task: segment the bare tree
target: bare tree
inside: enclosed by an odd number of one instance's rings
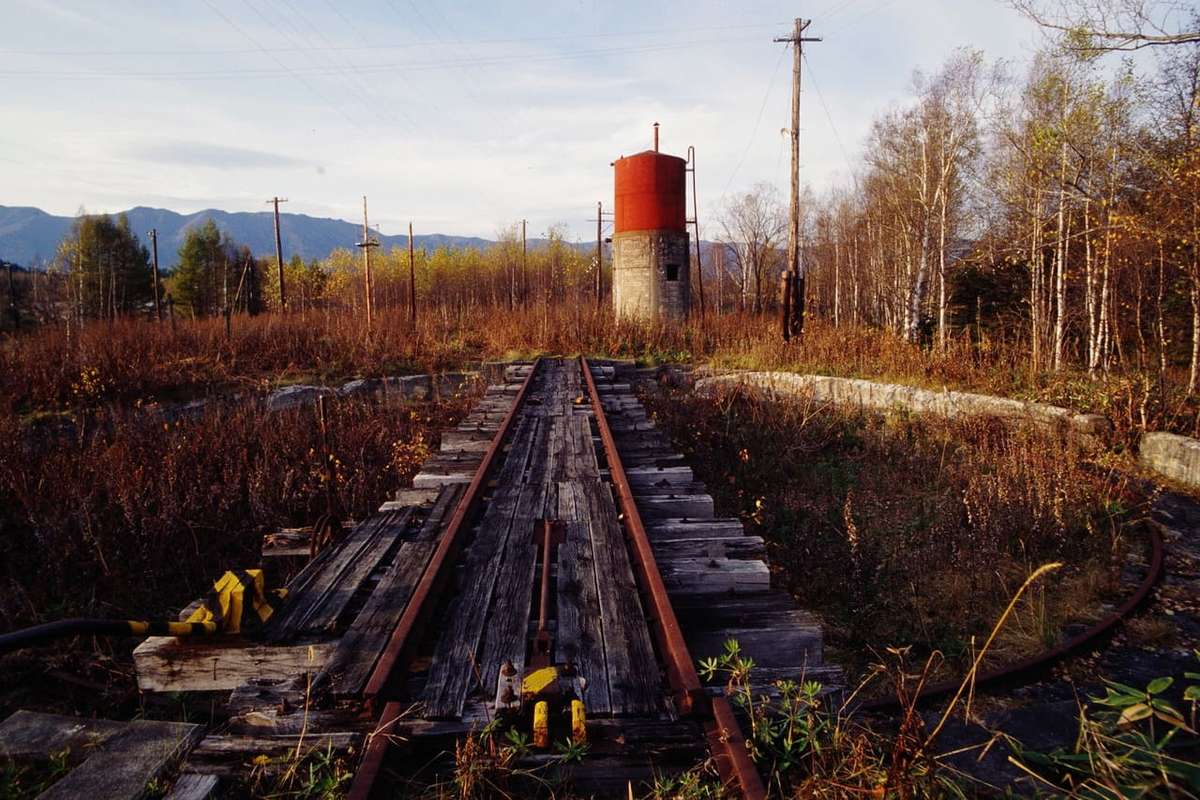
[[[1169,0],[1009,0],[1009,5],[1044,28],[1058,34],[1063,46],[1071,50],[1088,53],[1138,50],[1146,47],[1183,44],[1200,42],[1200,27],[1196,13],[1185,14],[1183,4]]]
[[[771,184],[759,183],[746,193],[737,196],[727,203],[719,217],[728,251],[735,262],[736,270],[733,274],[738,285],[741,308],[760,312],[764,306],[764,286],[774,285],[771,279],[780,266],[781,246],[786,237],[787,223],[785,209],[775,188]]]

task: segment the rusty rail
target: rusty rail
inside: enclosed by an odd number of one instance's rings
[[[375,666],[364,691],[364,699],[372,709],[399,669],[403,668],[417,643],[432,611],[431,600],[439,595],[450,575],[462,546],[463,534],[478,509],[488,476],[496,462],[540,365],[540,357],[533,364],[460,500],[441,538],[385,648]],[[387,702],[382,710],[379,723],[371,735],[348,795],[349,800],[366,800],[370,797],[383,764],[395,724],[402,715],[404,706],[397,702]]]
[[[1115,632],[1116,627],[1145,602],[1163,574],[1165,554],[1162,537],[1152,521],[1149,528],[1150,561],[1146,575],[1135,590],[1112,612],[1085,630],[1049,649],[1016,662],[979,675],[974,680],[975,690],[1019,686],[1044,673],[1052,666],[1069,656],[1095,648]],[[928,686],[908,701],[918,706],[956,691],[961,684],[961,680],[951,680]],[[903,704],[898,697],[886,697],[862,701],[851,706],[851,710],[857,712],[879,712],[902,708]]]
[[[760,800],[766,796],[762,781],[745,745],[745,741],[727,697],[709,695],[702,686],[660,573],[613,436],[587,359],[580,355],[580,364],[591,400],[594,415],[634,558],[634,566],[650,604],[649,615],[670,684],[681,713],[701,716],[711,752],[726,785],[733,787],[747,800]]]

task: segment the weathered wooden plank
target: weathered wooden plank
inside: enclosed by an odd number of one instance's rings
[[[205,800],[216,795],[220,782],[219,776],[213,775],[203,775],[189,772],[181,774],[177,779],[163,800]]]
[[[310,575],[302,571],[303,581],[298,577],[289,588],[299,583],[299,589],[290,591],[288,601],[284,608],[273,616],[267,625],[266,638],[272,642],[288,641],[300,636],[330,632],[335,628],[342,614],[362,583],[401,539],[412,515],[412,509],[376,515],[360,523],[342,544],[329,550],[334,554],[322,564],[322,568]]]
[[[647,534],[652,542],[675,539],[728,538],[744,535],[744,527],[740,520],[728,518],[717,519],[671,518],[667,517],[646,521]]]
[[[638,466],[626,468],[625,472],[630,484],[636,493],[638,486],[676,486],[693,483],[694,477],[691,468],[686,466]]]
[[[567,521],[565,540],[561,547],[556,587],[558,600],[555,651],[556,663],[573,663],[587,684],[585,703],[591,715],[608,714],[612,712],[602,627],[599,594],[589,526],[583,516],[586,512],[586,503],[576,482],[562,482],[558,486],[559,518]]]
[[[186,770],[194,773],[223,776],[235,776],[247,773],[256,757],[266,755],[268,763],[259,767],[269,773],[289,768],[296,761],[297,751],[301,757],[310,753],[331,751],[338,754],[360,747],[364,737],[360,732],[338,731],[334,732],[311,732],[301,735],[259,736],[219,735],[205,737],[201,743],[193,749],[185,765]]]
[[[385,512],[369,545],[363,548],[324,595],[323,600],[303,621],[298,630],[299,634],[334,633],[338,628],[339,622],[354,596],[365,581],[383,561],[399,540],[404,538],[413,515],[413,508],[408,508],[397,512]]]
[[[682,558],[658,561],[659,569],[668,592],[672,595],[697,594],[746,593],[766,591],[770,583],[770,572],[765,562],[754,560]]]
[[[689,650],[694,658],[701,659],[716,656],[723,652],[725,643],[730,640],[737,640],[744,654],[752,659],[756,666],[767,668],[792,668],[798,671],[806,666],[817,667],[822,665],[822,633],[819,627],[786,624],[768,627],[740,628],[726,628],[704,631],[692,631],[686,637]]]
[[[657,560],[698,559],[744,559],[761,560],[765,558],[766,552],[765,542],[762,537],[743,535],[730,537],[712,537],[681,539],[671,539],[655,537],[651,539],[653,550]]]
[[[496,686],[500,666],[507,660],[512,662],[520,675],[524,669],[538,548],[534,540],[536,520],[546,518],[547,503],[555,502],[556,487],[549,483],[548,476],[553,472],[562,436],[561,417],[546,416],[538,429],[525,484],[510,526],[493,592],[488,624],[484,630],[477,666],[485,688]],[[547,377],[552,381],[555,370],[551,368]],[[548,401],[543,409],[549,411],[551,405]]]
[[[263,557],[306,556],[310,555],[311,549],[312,527],[303,527],[301,528],[284,528],[275,532],[264,534],[261,546],[261,553]]]
[[[440,448],[442,452],[473,452],[482,453],[486,451],[493,437],[488,432],[473,430],[469,431],[455,430],[451,430],[441,433],[441,444]]]
[[[474,476],[475,470],[440,474],[421,473],[413,477],[413,484],[415,488],[423,488],[438,489],[447,485],[458,484],[466,485],[470,483]]]
[[[714,515],[713,497],[706,495],[635,495],[635,501],[642,516],[648,520],[667,518],[711,519]]]
[[[327,641],[308,644],[280,645],[248,644],[245,640],[197,639],[183,639],[172,637],[149,637],[133,651],[139,690],[161,692],[232,690],[255,677],[286,679],[305,672],[317,672],[325,662],[335,645]]]
[[[380,509],[381,511],[386,510],[396,510],[408,506],[422,506],[431,505],[437,498],[439,494],[439,489],[420,489],[404,488],[397,491],[395,495],[395,500],[399,505],[394,508]]]
[[[303,626],[305,618],[319,607],[325,597],[338,583],[340,577],[355,561],[362,552],[371,546],[381,524],[387,522],[395,512],[386,512],[363,521],[341,542],[322,551],[305,566],[288,584],[289,595],[284,607],[273,615],[266,628],[265,635],[268,641],[282,641],[294,637]]]
[[[88,749],[98,745],[125,728],[128,723],[102,719],[90,719],[18,709],[0,724],[0,759],[46,761],[60,752],[69,751],[77,758]]]
[[[522,478],[526,470],[537,433],[543,422],[541,418],[523,414],[516,420],[512,443],[500,474],[499,487],[485,510],[466,557],[463,591],[452,602],[444,628],[435,650],[423,696],[427,715],[434,718],[453,717],[460,714],[468,692],[477,682],[474,669],[476,656],[501,561],[500,555],[507,544],[516,506],[522,490]]]
[[[145,796],[151,782],[169,766],[193,747],[203,734],[203,727],[199,725],[134,719],[120,732],[112,736],[81,764],[39,796],[43,800],[128,800]]]
[[[611,494],[606,486],[597,481],[581,481],[577,484],[581,489],[591,537],[600,601],[603,635],[612,710],[614,714],[645,714],[653,712],[660,705],[661,695],[660,675],[634,579],[628,553]]]
[[[463,487],[454,486],[443,489],[418,533],[409,541],[402,542],[393,562],[345,633],[338,642],[319,679],[331,678],[334,694],[344,697],[360,693],[423,573],[449,518],[461,499]]]

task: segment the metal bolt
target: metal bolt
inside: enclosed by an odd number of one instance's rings
[[[515,666],[513,664],[510,660],[505,660],[502,665],[501,670],[501,676],[510,677],[516,674]]]

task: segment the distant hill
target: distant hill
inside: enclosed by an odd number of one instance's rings
[[[168,271],[175,265],[179,248],[188,229],[202,224],[210,218],[237,243],[248,245],[257,256],[274,255],[274,232],[271,212],[228,212],[212,209],[184,215],[165,209],[137,207],[125,212],[136,236],[148,245],[148,232],[152,227],[158,230],[160,264]],[[51,215],[37,208],[0,206],[0,259],[29,267],[43,266],[52,259],[60,242],[70,229],[73,217]],[[298,254],[304,259],[323,258],[338,247],[351,247],[361,238],[361,226],[347,221],[281,212],[281,234],[285,258]],[[483,248],[493,243],[486,239],[438,234],[414,235],[415,246],[433,249],[442,246]],[[409,237],[379,235],[382,247],[387,250],[394,246],[407,247]]]

